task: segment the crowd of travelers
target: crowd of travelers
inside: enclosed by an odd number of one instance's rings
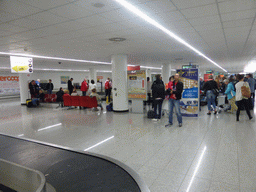
[[[199,83],[201,95],[206,98],[208,110],[207,115],[216,114],[218,113],[217,108],[218,96],[224,95],[224,98],[226,95],[226,106],[224,110],[229,113],[234,113],[236,110],[236,121],[239,121],[240,111],[244,109],[248,115],[249,121],[252,117],[250,110],[254,109],[255,87],[255,80],[252,75],[253,74],[248,74],[245,76],[241,74],[237,74],[226,77],[219,75],[214,80],[213,75],[209,75],[209,80],[205,82],[201,77]],[[179,74],[174,74],[176,75],[170,77],[167,89],[166,89],[163,81],[160,75],[156,75],[156,80],[151,84],[149,77],[147,80],[148,89],[147,90],[148,99],[150,100],[152,96],[152,106],[154,109],[154,116],[153,121],[157,121],[161,119],[162,113],[162,104],[167,95],[169,106],[169,121],[166,127],[173,125],[173,109],[175,108],[178,124],[180,128],[182,125],[182,117],[180,109],[180,100],[182,96],[183,88],[183,83],[179,79]]]

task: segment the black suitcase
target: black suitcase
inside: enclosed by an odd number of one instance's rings
[[[147,113],[147,118],[152,119],[154,118],[155,114],[153,110],[149,110]]]

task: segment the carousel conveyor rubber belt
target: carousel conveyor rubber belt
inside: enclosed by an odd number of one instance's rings
[[[62,148],[56,146],[30,140],[28,140],[0,134],[0,158],[40,171],[45,175],[47,183],[51,184],[57,192],[96,192],[100,191],[105,192],[149,192],[148,188],[135,172],[131,170],[127,171],[129,168],[124,165],[120,165],[120,162],[114,162],[111,160],[98,156],[68,149]]]

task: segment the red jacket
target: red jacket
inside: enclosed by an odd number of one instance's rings
[[[106,80],[105,83],[105,89],[110,89],[110,84],[108,80]]]
[[[88,89],[88,85],[86,81],[83,81],[81,85],[81,91],[87,91]]]

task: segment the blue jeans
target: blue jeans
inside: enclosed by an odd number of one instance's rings
[[[208,108],[208,110],[211,111],[211,105],[213,105],[214,111],[216,109],[216,105],[215,101],[216,95],[214,94],[213,93],[211,90],[208,90],[206,93]]]
[[[154,100],[153,102],[154,108],[155,118],[157,119],[161,119],[161,115],[162,107],[163,99],[159,99],[161,100]],[[158,109],[158,115],[157,112],[157,107]]]
[[[180,100],[169,99],[169,107],[170,111],[169,118],[169,123],[173,123],[173,109],[175,106],[176,116],[177,114],[177,119],[179,123],[182,123],[182,116],[180,110]]]
[[[50,88],[48,91],[48,94],[52,94],[52,90]]]

